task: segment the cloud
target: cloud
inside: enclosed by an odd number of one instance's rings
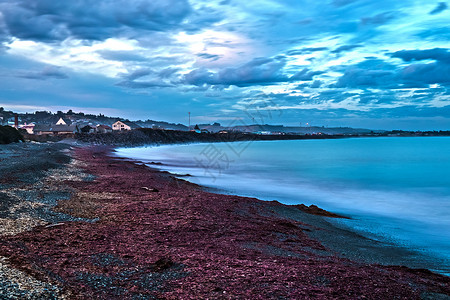
[[[316,71],[312,71],[309,69],[307,68],[305,68],[295,74],[291,77],[290,76],[290,80],[294,81],[309,81],[313,80],[314,76],[322,74],[324,72]]]
[[[450,52],[448,49],[440,48],[433,48],[435,49],[417,50],[403,50],[392,53],[391,57],[399,58],[407,62],[425,60],[429,59],[434,60],[450,63]]]
[[[266,85],[290,80],[282,71],[282,70],[286,63],[283,59],[261,58],[256,58],[251,61],[241,66],[234,68],[225,68],[216,73],[205,69],[197,69],[190,72],[183,77],[183,82],[192,85],[200,86],[205,84],[210,85],[219,85],[228,86],[232,85],[241,87],[255,85]]]
[[[433,41],[450,40],[450,26],[441,26],[443,27],[439,27],[427,28],[423,30],[416,34],[416,36],[422,39],[431,40]]]
[[[65,79],[69,78],[68,75],[61,71],[59,67],[47,66],[49,67],[45,67],[42,71],[23,71],[18,73],[17,77],[29,79],[45,80],[50,79]]]
[[[140,78],[154,73],[151,69],[146,68],[142,68],[140,69],[134,70],[133,72],[126,74],[123,75],[127,80],[132,81]]]
[[[116,84],[118,86],[134,89],[140,89],[157,88],[172,87],[173,85],[160,81],[123,81]]]
[[[172,77],[175,74],[181,69],[177,68],[169,68],[171,67],[160,70],[157,74],[158,76],[158,77],[163,79]]]
[[[221,56],[219,55],[205,53],[204,53],[197,54],[198,57],[209,60],[215,61],[219,59],[220,59]]]
[[[315,80],[315,82],[314,80],[310,87],[313,88],[320,88],[322,86],[323,82],[319,80]]]
[[[398,12],[394,12],[390,11],[392,12],[387,12],[381,13],[371,17],[365,17],[361,19],[361,24],[364,25],[383,25],[389,22],[394,19],[398,16]]]
[[[189,16],[187,20],[186,24],[182,24],[184,29],[189,32],[195,32],[212,25],[223,20],[224,16],[222,10],[213,8],[208,6],[201,6],[194,9]]]
[[[450,63],[436,62],[435,63],[423,64],[415,64],[405,67],[402,71],[402,77],[407,83],[416,84],[420,85],[421,83],[432,84],[436,84],[436,83],[448,86],[450,83]]]
[[[324,51],[328,50],[328,47],[304,47],[306,48],[291,50],[286,52],[286,53],[288,56],[299,55],[309,54],[315,52]]]
[[[314,76],[324,73],[321,71],[313,71],[307,68],[302,69],[290,77],[283,72],[286,62],[283,56],[273,58],[257,58],[245,64],[235,68],[230,67],[214,72],[204,68],[196,69],[188,73],[183,76],[182,82],[186,84],[200,86],[206,85],[219,86],[231,86],[244,87],[258,85],[270,85],[282,82],[303,81],[309,81],[313,80]]]
[[[49,99],[45,94],[54,93],[56,79],[68,78],[65,72],[72,78],[58,81],[58,94],[50,99],[58,104],[58,98],[68,97],[67,103],[81,101],[79,107],[102,98],[105,104],[120,109],[154,113],[158,117],[166,116],[178,118],[172,109],[191,110],[191,105],[203,115],[218,116],[242,99],[254,98],[250,92],[257,89],[286,107],[294,107],[291,115],[298,123],[297,113],[302,110],[307,119],[311,111],[319,119],[324,115],[340,118],[354,110],[374,117],[381,106],[392,108],[396,105],[441,105],[448,97],[449,57],[447,43],[450,31],[445,18],[448,0],[439,0],[426,5],[414,0],[399,1],[339,0],[318,1],[232,0],[207,1],[201,0],[79,0],[65,1],[43,0],[0,0],[0,75],[9,99],[26,104],[34,99]],[[64,67],[44,70],[48,62]],[[413,45],[430,45],[427,50],[415,50]],[[96,73],[102,80],[95,82],[89,78]],[[110,101],[118,93],[122,101]],[[89,95],[84,98],[77,97],[74,92]],[[21,91],[20,87],[27,83],[27,91]],[[76,80],[86,79],[82,85]]]
[[[377,70],[363,69],[356,67],[351,67],[346,70],[343,76],[340,77],[334,87],[341,88],[395,88],[399,86],[396,83],[398,82],[397,74],[395,72],[388,70]]]
[[[436,7],[431,11],[428,13],[431,15],[439,14],[440,13],[448,8],[448,4],[447,6],[446,2],[441,2],[436,6],[438,7]]]
[[[379,59],[370,59],[344,68],[338,67],[333,70],[344,73],[333,86],[339,88],[354,88],[367,89],[371,88],[380,89],[428,88],[430,84],[438,84],[446,86],[450,84],[450,61],[449,53],[446,49],[437,48],[428,50],[405,50],[396,52],[391,54],[392,57],[402,58],[406,62],[430,59],[437,60],[433,63],[420,63],[412,64],[402,67],[391,64]]]
[[[205,69],[196,69],[184,75],[183,82],[184,83],[197,86],[210,85],[219,84],[218,76],[217,74]]]
[[[361,45],[356,44],[354,45],[344,45],[337,48],[330,52],[335,53],[339,53],[343,52],[350,51],[357,48],[364,47]]]
[[[125,79],[115,84],[118,86],[134,89],[160,88],[165,87],[172,87],[175,86],[167,81],[180,70],[176,68],[167,68],[156,71],[152,69],[148,68],[141,68],[126,74],[121,74],[121,78]]]
[[[117,51],[111,50],[101,50],[96,52],[105,59],[109,60],[118,61],[119,61],[142,62],[147,60],[148,59],[143,56],[139,54],[138,54],[134,51],[121,51],[115,50]]]
[[[332,3],[334,5],[339,7],[344,6],[345,6],[354,2],[359,1],[357,0],[333,0]]]
[[[95,1],[83,0],[65,2],[46,0],[17,0],[0,4],[0,11],[3,15],[5,24],[10,35],[21,39],[39,41],[61,41],[70,37],[78,39],[93,40],[102,40],[119,35],[126,35],[130,30],[165,31],[181,26],[182,21],[192,12],[188,0],[137,0],[131,1],[119,0],[115,1],[105,0],[99,0]]]

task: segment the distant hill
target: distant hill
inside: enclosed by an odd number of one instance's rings
[[[270,125],[266,124],[262,125],[254,124],[246,126],[235,126],[229,127],[216,123],[212,124],[198,124],[200,129],[206,129],[211,132],[228,131],[237,131],[250,133],[275,134],[317,134],[319,133],[332,135],[337,134],[358,134],[381,133],[386,131],[374,131],[367,129],[344,127],[320,127],[316,126],[308,127],[301,127],[277,125]],[[77,125],[96,125],[100,124],[110,126],[117,121],[124,119],[119,117],[109,117],[102,114],[97,115],[81,113],[83,112],[76,113],[71,110],[64,112],[60,111],[53,113],[46,111],[37,111],[33,113],[18,114],[20,124],[28,123],[45,124],[54,124],[62,117],[68,124]],[[185,131],[189,130],[188,126],[178,123],[178,124],[161,121],[149,120],[131,120],[136,124],[143,128],[164,129]],[[14,119],[14,112],[10,111],[6,111],[0,107],[0,125],[6,125]],[[193,129],[196,124],[192,124],[191,129]]]
[[[269,133],[298,134],[317,134],[319,133],[332,135],[339,134],[361,134],[376,133],[380,133],[385,132],[380,130],[374,131],[367,129],[344,127],[321,127],[317,126],[305,127],[285,126],[281,125],[270,125],[266,124],[262,125],[237,126],[231,127],[224,127],[217,123],[213,125],[205,124],[201,124],[198,126],[202,129],[206,129],[212,132],[216,132],[224,130],[228,130],[245,132],[254,133]]]

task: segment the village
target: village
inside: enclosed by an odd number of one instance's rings
[[[178,128],[180,124],[174,124],[159,122],[163,124],[155,124],[149,120],[145,121],[140,121],[140,125],[125,119],[107,117],[103,115],[90,115],[82,113],[75,113],[71,110],[65,113],[59,111],[54,114],[45,111],[41,112],[37,111],[33,113],[20,114],[5,110],[0,107],[0,125],[10,126],[22,131],[23,134],[34,135],[72,135],[78,133],[110,133],[114,131],[128,131],[140,128],[180,129],[185,128]]]
[[[8,125],[17,129],[21,130],[23,134],[38,136],[63,136],[63,135],[107,133],[124,131],[128,131],[141,128],[146,128],[167,130],[188,131],[199,133],[226,133],[231,132],[250,133],[260,135],[319,135],[326,134],[331,135],[342,134],[346,135],[361,134],[369,134],[373,131],[366,129],[358,129],[347,127],[336,127],[312,126],[307,123],[299,123],[299,126],[289,126],[264,124],[260,122],[245,122],[245,120],[238,118],[229,124],[223,125],[217,122],[209,124],[186,124],[151,120],[149,119],[132,121],[118,117],[109,117],[102,114],[97,115],[87,114],[80,112],[76,113],[71,110],[65,112],[59,111],[55,113],[47,111],[37,111],[33,113],[16,113],[12,111],[7,111],[0,107],[0,125]],[[383,131],[375,131],[375,133],[380,133]]]

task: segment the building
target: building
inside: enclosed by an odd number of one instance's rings
[[[100,124],[96,126],[96,132],[99,133],[108,133],[112,132],[112,128],[106,125],[100,125]]]
[[[28,134],[34,134],[34,129],[35,125],[36,124],[32,123],[29,124],[26,123],[22,125],[19,125],[19,128],[22,129],[26,130]]]
[[[46,135],[44,134],[53,135],[73,134],[77,132],[78,132],[78,130],[77,126],[73,125],[58,125],[54,124],[52,125],[36,125],[33,130],[34,134],[41,135]]]
[[[57,125],[69,125],[62,119],[64,118],[60,118],[56,124]]]
[[[95,133],[96,131],[96,127],[91,125],[87,125],[79,127],[80,128],[80,132],[83,133]]]
[[[136,129],[141,128],[141,127],[134,123],[129,121],[116,121],[112,126],[112,130],[117,131],[123,131]]]

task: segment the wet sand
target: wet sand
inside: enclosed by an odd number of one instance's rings
[[[309,214],[296,207],[250,198],[211,193],[195,185],[130,160],[114,158],[109,147],[89,147],[73,148],[67,145],[55,144],[51,145],[31,145],[28,152],[21,150],[19,145],[0,148],[1,221],[8,225],[0,233],[0,296],[12,299],[14,295],[42,298],[95,299],[304,299],[312,298],[331,299],[447,299],[450,294],[450,278],[425,270],[429,262],[421,263],[414,252],[373,241],[332,225],[326,217]],[[415,269],[391,265],[406,265]]]

